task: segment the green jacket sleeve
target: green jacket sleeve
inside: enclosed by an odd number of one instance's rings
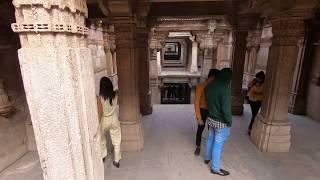
[[[226,123],[228,127],[231,127],[232,125],[232,120],[231,103],[231,93],[229,87],[227,91],[223,90],[222,89],[221,100],[222,114],[223,119]]]

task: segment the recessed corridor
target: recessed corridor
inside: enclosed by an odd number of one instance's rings
[[[106,179],[111,180],[142,180],[146,179],[159,180],[171,180],[220,179],[249,180],[253,179],[262,180],[284,180],[288,179],[293,180],[316,180],[320,175],[320,144],[319,137],[320,127],[319,123],[305,117],[289,115],[289,119],[292,124],[292,147],[289,153],[263,153],[257,150],[255,146],[251,143],[246,133],[246,129],[250,118],[250,110],[246,106],[244,116],[234,117],[231,137],[226,144],[222,163],[224,168],[231,171],[231,176],[227,177],[220,177],[210,174],[208,166],[203,163],[203,150],[200,157],[195,157],[193,153],[194,149],[194,141],[196,129],[196,123],[194,119],[193,105],[155,105],[153,115],[143,117],[145,136],[145,149],[141,152],[127,152],[123,153],[123,158],[120,169],[116,169],[112,164],[110,155],[105,164]],[[35,180],[42,179],[40,168],[40,164],[35,161],[37,155],[29,153],[12,166],[0,174],[0,180],[18,180],[22,179]]]

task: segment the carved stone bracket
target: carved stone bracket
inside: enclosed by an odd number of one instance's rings
[[[197,33],[197,41],[200,42],[200,49],[209,49],[216,48],[218,43],[218,39],[214,38],[214,35],[213,34],[201,33]]]

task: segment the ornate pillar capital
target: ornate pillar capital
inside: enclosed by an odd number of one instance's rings
[[[116,50],[115,37],[114,30],[114,26],[112,25],[104,25],[103,30],[103,37],[104,45],[105,49],[111,50],[111,51],[113,54]]]
[[[155,30],[156,29],[152,28],[150,33],[149,34],[149,48],[151,49],[155,49],[160,50],[164,47],[166,38],[168,37],[168,32],[162,33],[164,32],[155,32]]]
[[[304,27],[305,27],[303,18],[299,18],[287,16],[281,16],[283,17],[272,18],[271,20],[273,37],[272,40],[272,44],[277,46],[290,45],[297,45],[298,40],[302,37],[304,36]]]
[[[257,30],[249,31],[248,34],[247,39],[247,43],[246,45],[248,49],[254,48],[258,49],[260,46],[261,39],[261,35],[262,31],[259,29],[255,29]]]
[[[200,45],[199,44],[200,49],[210,49],[217,48],[218,43],[218,39],[214,38],[214,35],[213,34],[205,33],[198,33],[197,36],[197,40],[199,41]]]

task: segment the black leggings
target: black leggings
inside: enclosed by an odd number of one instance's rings
[[[199,147],[200,147],[201,143],[202,134],[204,129],[206,125],[206,121],[208,114],[208,110],[206,109],[201,108],[200,110],[201,116],[202,121],[203,119],[204,125],[200,126],[202,125],[198,125],[197,133],[196,138],[196,146]]]
[[[250,101],[249,99],[250,108],[251,106],[252,116],[251,121],[248,129],[251,130],[256,116],[258,113],[261,106],[261,101]]]

